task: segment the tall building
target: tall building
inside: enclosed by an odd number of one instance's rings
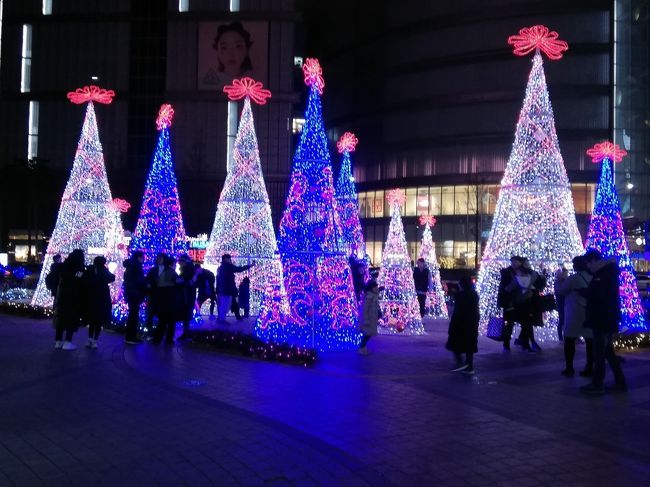
[[[269,105],[254,108],[263,169],[277,222],[285,198],[292,151],[289,126],[293,104],[299,97],[293,91],[295,10],[292,0],[27,0],[19,2],[0,0],[0,124],[0,173],[5,184],[0,199],[0,242],[5,241],[10,228],[42,228],[47,235],[53,227],[58,205],[73,159],[84,111],[66,101],[66,92],[91,83],[117,91],[113,105],[96,107],[110,185],[114,196],[128,200],[133,207],[125,217],[125,227],[133,231],[157,137],[155,121],[161,102],[173,104],[175,115],[172,143],[184,219],[189,235],[208,231],[213,222],[218,196],[225,179],[231,145],[234,141],[239,115],[236,103],[229,102],[220,89],[235,77],[249,75],[260,81],[274,93]]]
[[[570,179],[579,228],[584,237],[593,204],[598,171],[584,152],[597,141],[630,134],[639,152],[618,180],[624,194],[630,193],[623,177],[634,181],[628,215],[634,214],[641,221],[650,219],[648,173],[648,3],[637,0],[495,0],[452,2],[424,2],[413,0],[394,2],[349,2],[341,0],[326,3],[304,2],[305,18],[302,32],[306,56],[318,53],[329,82],[323,106],[332,142],[346,130],[353,130],[360,139],[354,162],[367,249],[373,262],[378,264],[389,223],[389,207],[385,200],[387,190],[398,187],[405,191],[404,221],[411,258],[418,256],[422,228],[417,227],[417,215],[434,214],[438,222],[433,231],[437,254],[443,268],[471,268],[476,265],[490,229],[500,181],[509,156],[532,59],[514,56],[506,39],[523,27],[541,23],[556,31],[570,44],[563,60],[544,62],[562,155]]]

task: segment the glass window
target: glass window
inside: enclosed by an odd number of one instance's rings
[[[28,140],[28,151],[27,158],[31,159],[37,156],[38,152],[38,136],[39,114],[39,101],[29,101],[29,117]]]
[[[468,199],[467,208],[468,214],[476,214],[477,210],[477,186],[469,186],[467,196],[468,194]]]
[[[446,187],[442,187],[441,210],[440,214],[445,215],[454,215],[454,186],[448,186]]]
[[[359,193],[358,196],[359,212],[360,218],[364,218],[368,216],[367,211],[367,204],[366,193]]]
[[[385,205],[384,198],[384,191],[377,191],[374,193],[373,204],[373,208],[372,213],[373,217],[384,217],[384,208],[389,205]]]
[[[587,194],[586,185],[582,184],[571,184],[571,190],[573,202],[576,214],[583,214],[587,213]]]
[[[29,92],[31,88],[31,72],[32,50],[32,26],[29,24],[23,24],[22,39],[21,75],[21,93]]]
[[[429,210],[429,214],[436,215],[441,214],[441,187],[430,187],[429,190],[430,206]]]
[[[429,214],[430,203],[429,200],[429,189],[426,187],[422,187],[417,189],[417,207],[416,209],[417,215],[424,215]]]
[[[591,184],[587,184],[587,198],[586,196],[587,202],[587,214],[591,214],[593,210],[595,202],[596,190],[596,184],[590,183]]]
[[[467,199],[468,191],[468,186],[455,186],[455,197],[454,214],[459,215],[468,215],[468,203]]]
[[[403,215],[406,216],[415,216],[417,215],[416,211],[417,207],[417,188],[407,188],[406,191],[406,196],[405,209]]]

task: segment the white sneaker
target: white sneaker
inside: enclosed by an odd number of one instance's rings
[[[66,340],[63,344],[62,349],[65,350],[72,351],[70,350],[75,350],[78,348],[74,343],[67,341]]]
[[[55,347],[53,348],[57,349],[61,349],[63,346],[63,341],[56,341],[55,343]]]

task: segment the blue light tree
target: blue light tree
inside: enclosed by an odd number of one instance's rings
[[[351,273],[341,243],[330,156],[323,122],[320,96],[324,87],[321,67],[316,59],[307,59],[303,67],[305,82],[310,88],[305,125],[294,157],[289,192],[280,225],[278,244],[284,269],[285,287],[289,298],[290,312],[284,325],[268,319],[268,314],[261,313],[255,327],[255,334],[262,339],[310,347],[320,350],[350,349],[357,347],[361,336],[357,327],[357,305],[354,293]]]
[[[154,265],[156,256],[160,251],[175,257],[188,251],[188,245],[181,212],[176,176],[174,171],[170,140],[169,128],[172,123],[174,111],[170,104],[163,104],[160,109],[156,123],[159,135],[156,149],[154,153],[152,165],[147,178],[140,214],[130,246],[132,251],[139,250],[143,252],[145,257],[144,268]]]
[[[619,283],[621,314],[622,318],[618,330],[623,333],[643,332],[647,330],[647,324],[644,317],[643,308],[639,298],[639,294],[622,223],[619,200],[613,178],[613,166],[615,162],[620,162],[627,152],[611,142],[602,142],[594,145],[587,153],[594,163],[602,162],[595,203],[585,244],[585,249],[596,249],[606,258],[615,257],[620,269]]]
[[[338,178],[336,184],[336,199],[339,218],[341,225],[341,238],[344,252],[348,255],[353,255],[358,259],[363,259],[366,253],[364,240],[359,217],[359,205],[351,165],[351,153],[355,151],[358,140],[352,132],[345,132],[337,143],[337,150],[343,157]]]

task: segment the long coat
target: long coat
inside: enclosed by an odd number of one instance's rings
[[[557,294],[564,297],[564,327],[563,332],[565,337],[572,338],[584,337],[587,338],[592,338],[592,331],[584,326],[586,315],[586,291],[592,279],[591,273],[585,271],[580,271],[559,282],[555,290]]]
[[[543,325],[543,317],[538,305],[539,303],[539,292],[546,287],[546,279],[540,275],[535,271],[530,271],[530,285],[526,289],[521,287],[516,277],[513,280],[506,288],[506,291],[510,292],[512,297],[512,305],[514,306],[513,319],[523,325],[528,325],[539,326]]]
[[[65,330],[75,331],[79,328],[83,313],[83,264],[80,268],[67,260],[62,264],[56,300],[56,307],[55,311],[58,317],[58,321]]]
[[[112,306],[109,284],[115,281],[115,275],[105,268],[97,269],[93,266],[89,266],[86,270],[83,277],[84,295],[84,313],[86,321],[91,324],[98,324],[102,325],[110,323]]]
[[[365,335],[370,336],[378,335],[378,322],[380,314],[379,297],[378,293],[371,291],[366,291],[364,295],[363,303],[361,307],[361,330]]]
[[[478,295],[474,289],[463,289],[456,294],[454,310],[450,321],[446,348],[455,353],[477,353],[477,349],[479,318],[479,299]]]
[[[621,315],[619,291],[619,275],[620,271],[616,261],[612,259],[597,271],[595,272],[587,290],[587,304],[585,326],[594,330],[598,330],[603,332],[614,333],[618,332],[618,325],[621,319]]]

